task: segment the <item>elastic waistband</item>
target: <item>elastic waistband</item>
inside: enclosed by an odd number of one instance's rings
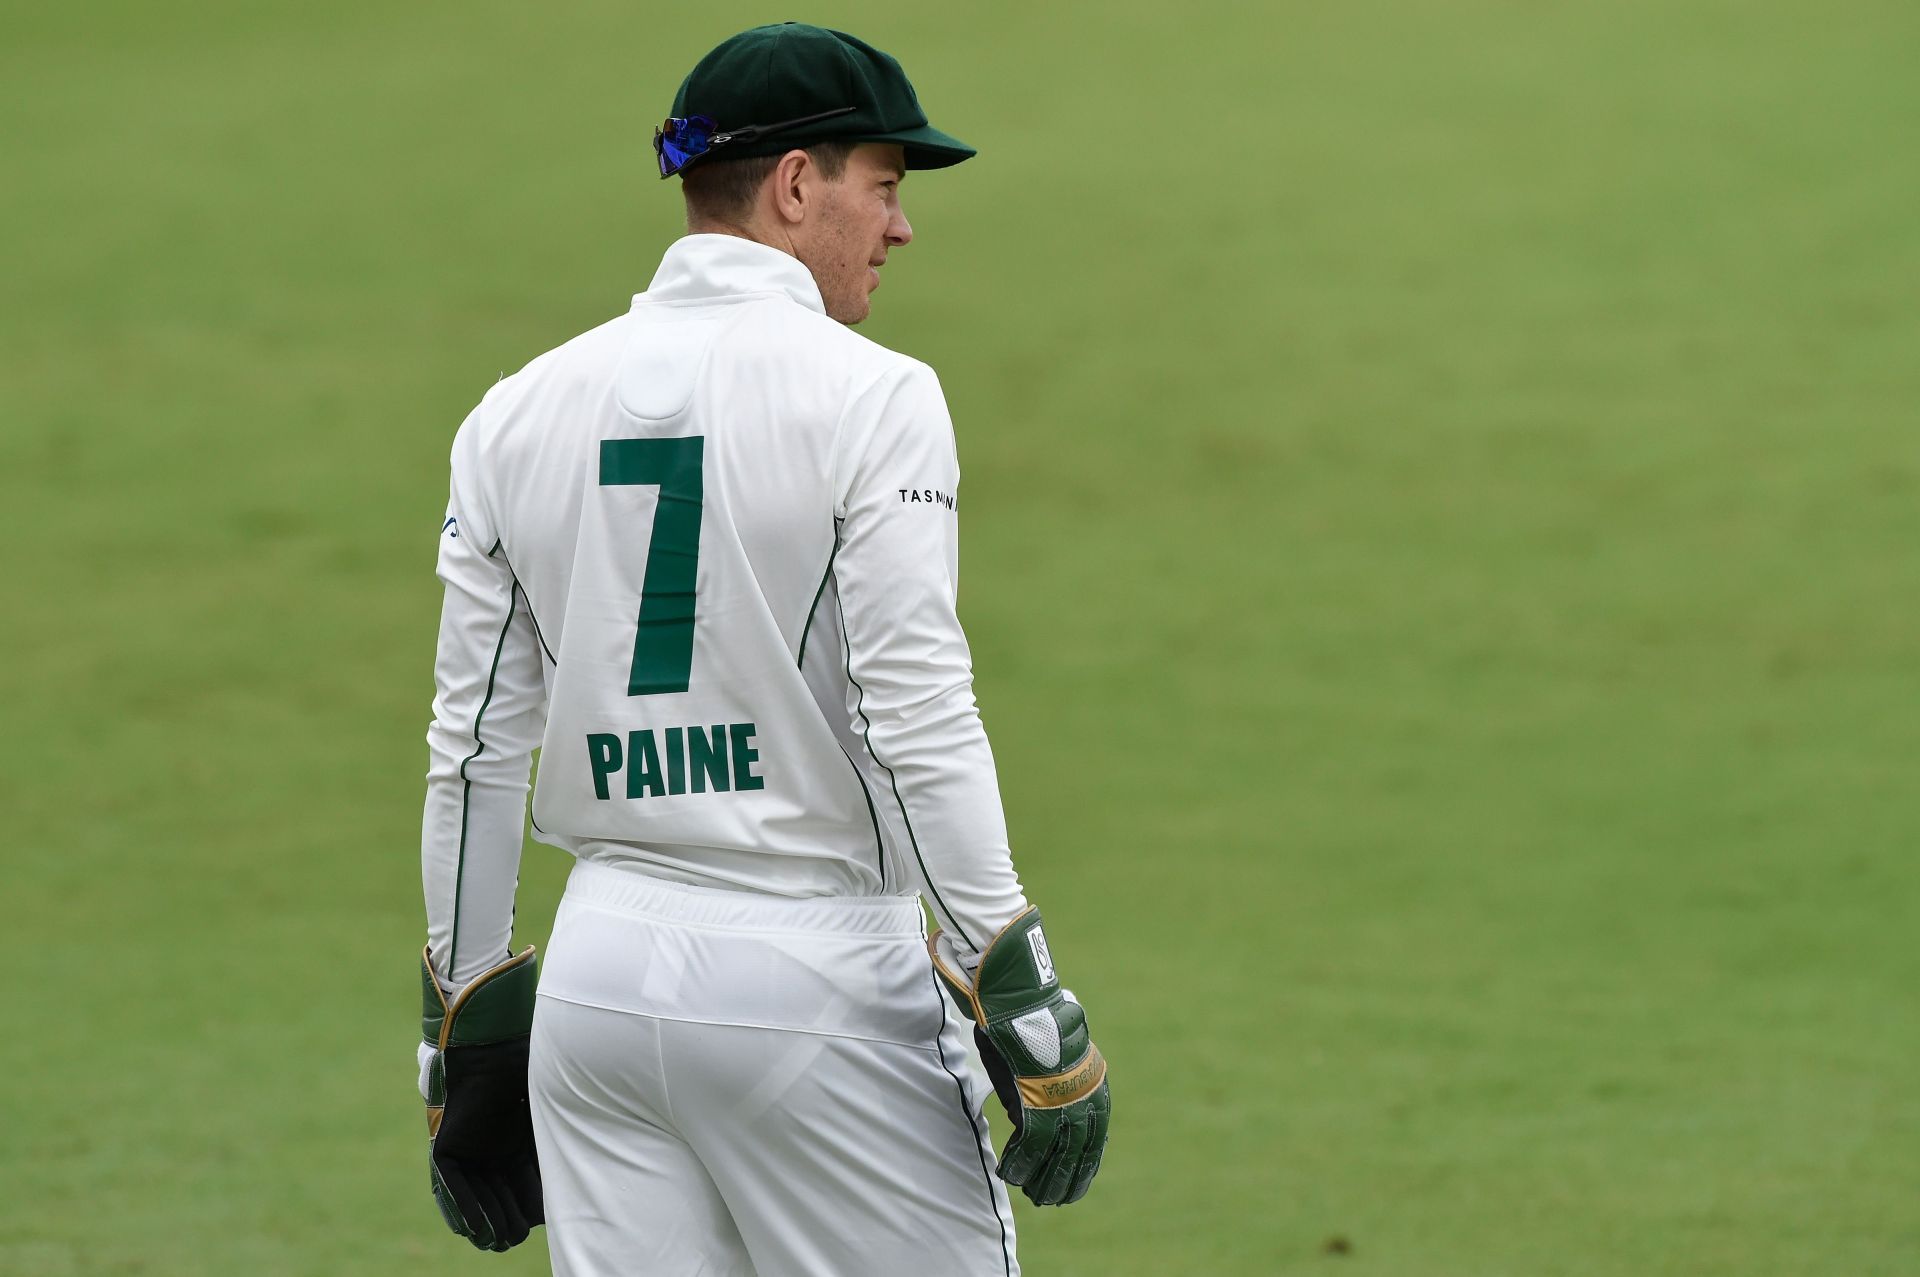
[[[566,899],[671,923],[766,932],[824,932],[894,938],[918,937],[922,934],[923,916],[917,896],[843,897],[784,897],[752,892],[699,887],[671,882],[625,867],[580,860],[572,868],[565,891]]]

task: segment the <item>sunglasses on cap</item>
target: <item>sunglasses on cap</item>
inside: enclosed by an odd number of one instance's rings
[[[681,172],[696,160],[717,148],[732,143],[752,142],[768,135],[853,112],[858,107],[849,106],[767,125],[751,125],[719,132],[716,122],[709,116],[670,117],[655,129],[653,142],[662,179]]]

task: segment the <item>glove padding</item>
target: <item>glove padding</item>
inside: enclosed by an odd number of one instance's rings
[[[976,1045],[1014,1131],[1000,1157],[1000,1178],[1019,1187],[1035,1205],[1064,1205],[1084,1197],[1099,1167],[1108,1135],[1110,1100],[1105,1061],[1091,1041],[1081,1005],[1058,985],[1037,909],[1029,908],[998,934],[982,953],[975,978],[968,981],[945,933],[936,931],[928,943],[935,969],[962,1012],[974,1021]]]
[[[448,1004],[427,951],[422,954],[424,1064],[422,1091],[427,1104],[432,1190],[448,1227],[480,1249],[501,1252],[525,1240],[532,1228],[543,1223],[542,1192],[528,1101],[528,1051],[537,976],[535,950],[531,947],[479,975]]]

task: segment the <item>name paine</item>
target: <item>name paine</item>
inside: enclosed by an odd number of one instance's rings
[[[754,722],[715,725],[635,729],[624,733],[590,733],[585,740],[596,799],[610,802],[617,792],[626,799],[762,790],[766,781],[754,770],[760,759]]]

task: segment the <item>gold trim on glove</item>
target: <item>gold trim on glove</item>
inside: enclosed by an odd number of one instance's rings
[[[1061,1073],[1038,1077],[1017,1077],[1016,1083],[1023,1105],[1028,1108],[1059,1108],[1077,1102],[1096,1090],[1106,1077],[1106,1063],[1097,1047],[1090,1044],[1087,1054],[1078,1065]]]

